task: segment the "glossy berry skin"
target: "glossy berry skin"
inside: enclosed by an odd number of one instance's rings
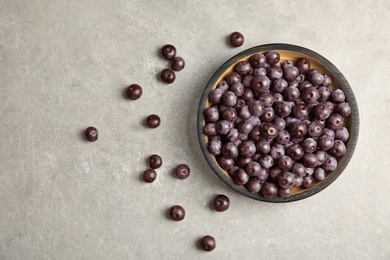
[[[290,197],[292,194],[292,187],[287,187],[289,188],[279,188],[278,191],[278,195],[284,198]]]
[[[126,92],[126,96],[131,100],[136,100],[140,98],[143,92],[142,87],[140,85],[136,84],[132,84],[127,88]]]
[[[304,153],[304,151],[300,144],[294,144],[289,147],[288,147],[286,152],[289,157],[294,160],[299,160],[303,157]]]
[[[303,101],[307,103],[313,103],[317,101],[319,97],[319,91],[314,87],[307,87],[309,88],[305,88],[301,94],[301,96],[300,96]]]
[[[148,160],[149,166],[150,168],[155,169],[160,168],[162,166],[163,162],[162,158],[158,155],[156,154],[154,154],[150,156]]]
[[[226,195],[221,194],[219,195],[218,195],[214,198],[213,203],[214,209],[219,212],[223,212],[227,210],[229,208],[230,204],[230,200]]]
[[[150,128],[156,128],[160,125],[161,121],[160,117],[158,115],[154,114],[151,115],[146,118],[146,125]]]
[[[245,88],[243,84],[239,82],[234,83],[231,87],[231,91],[238,97],[242,96],[244,94]]]
[[[309,72],[310,68],[310,62],[305,58],[300,58],[296,61],[296,65],[298,69],[300,74],[307,74],[305,73]]]
[[[237,147],[233,142],[229,142],[225,144],[222,149],[222,155],[227,158],[234,159],[235,159],[239,156],[238,155],[239,152]]]
[[[333,114],[328,117],[326,121],[326,125],[329,129],[334,130],[336,130],[343,127],[344,122],[344,118],[341,115],[337,114]]]
[[[232,47],[238,47],[242,46],[245,40],[245,39],[242,33],[238,32],[234,32],[230,35],[229,40],[229,42]]]
[[[259,163],[255,161],[251,161],[246,165],[245,169],[246,173],[250,176],[252,176],[250,177],[256,176],[260,173],[261,169],[261,167]]]
[[[304,188],[308,188],[312,187],[314,183],[313,178],[312,176],[307,176],[303,178],[303,182],[302,184]]]
[[[313,86],[317,86],[322,84],[323,80],[323,76],[319,73],[317,73],[319,72],[315,73],[309,77],[308,76],[309,82],[313,84]]]
[[[266,58],[266,62],[271,65],[273,65],[279,62],[280,60],[280,54],[275,50],[271,50],[267,52],[265,56]]]
[[[201,249],[207,252],[213,251],[216,247],[216,243],[215,238],[209,235],[202,237],[199,243]]]
[[[273,121],[273,120],[275,117],[275,112],[273,108],[271,107],[265,107],[261,116],[260,117],[261,121],[264,122],[269,122]]]
[[[323,81],[322,85],[326,87],[328,87],[332,84],[332,80],[331,77],[330,77],[327,75],[323,75]]]
[[[156,179],[157,175],[156,171],[152,169],[148,169],[146,170],[142,173],[142,177],[145,182],[150,183],[151,183]]]
[[[322,150],[316,150],[315,153],[316,157],[317,155],[318,161],[318,165],[322,165],[325,161],[328,155],[327,152],[326,152]]]
[[[312,121],[307,127],[307,134],[312,137],[315,138],[320,137],[323,132],[323,128],[318,122],[314,121]]]
[[[264,140],[262,140],[256,143],[256,147],[257,151],[262,153],[264,155],[268,154],[270,152],[271,148],[270,144],[266,141]]]
[[[293,81],[296,80],[300,73],[299,72],[298,68],[294,66],[287,68],[284,70],[284,74],[285,78],[289,81]]]
[[[335,132],[332,130],[328,128],[324,128],[323,131],[323,135],[327,136],[332,139],[335,139]]]
[[[290,105],[286,102],[282,101],[283,102],[277,102],[275,106],[275,112],[278,117],[282,118],[286,117],[290,115],[292,110]]]
[[[212,155],[213,154],[214,156],[219,155],[220,155],[222,151],[222,142],[219,140],[213,140],[209,141],[208,145],[208,149]]]
[[[290,140],[290,135],[288,131],[286,130],[281,130],[280,132],[279,130],[277,137],[275,138],[276,142],[282,145],[286,145]]]
[[[239,148],[239,154],[242,156],[246,157],[250,157],[256,152],[256,148],[254,143],[250,141],[243,141]]]
[[[179,205],[175,205],[170,208],[169,213],[170,218],[175,221],[182,221],[185,217],[186,213],[183,207]]]
[[[328,156],[324,163],[323,163],[321,167],[326,171],[324,172],[330,172],[334,171],[337,167],[337,161],[334,157],[330,156]]]
[[[291,172],[297,176],[302,177],[306,175],[306,167],[302,164],[298,162],[295,162],[292,167],[291,170]]]
[[[229,86],[233,85],[233,84],[241,81],[241,77],[239,73],[235,72],[233,72],[229,73],[226,77],[226,81]]]
[[[174,57],[171,61],[171,69],[175,71],[181,71],[185,66],[185,62],[183,58],[181,57]]]
[[[296,104],[292,109],[292,115],[297,119],[304,119],[308,118],[309,114],[309,109],[307,105],[303,104]]]
[[[283,96],[286,101],[294,101],[299,97],[300,93],[298,88],[293,86],[290,86],[286,88],[283,93]]]
[[[176,55],[176,49],[173,45],[169,44],[165,45],[164,45],[161,50],[161,53],[164,58],[168,60],[172,60]]]
[[[260,164],[262,168],[268,169],[272,167],[274,163],[274,162],[273,158],[269,155],[264,155],[266,156],[261,157],[259,161]]]
[[[221,103],[222,96],[226,92],[219,88],[217,88],[215,89],[214,90],[210,92],[209,97],[209,101],[214,105]]]
[[[261,75],[253,78],[251,85],[252,89],[257,92],[261,93],[268,92],[269,90],[271,81],[270,80],[267,76],[263,76]]]
[[[245,184],[247,185],[245,185],[248,190],[252,193],[256,193],[260,192],[262,186],[261,181],[257,178],[253,177],[251,178],[250,178],[248,182]]]
[[[321,168],[316,168],[313,174],[313,178],[318,181],[321,181],[325,179],[326,175],[325,171]]]
[[[218,163],[223,169],[228,171],[228,170],[234,166],[234,162],[233,159],[229,159],[222,156],[219,156],[217,161]]]
[[[91,127],[88,127],[85,131],[84,135],[87,141],[91,142],[95,142],[98,138],[98,131],[95,127],[89,126]]]
[[[224,105],[228,107],[232,107],[236,104],[237,100],[237,96],[231,91],[227,91],[227,92],[223,94],[222,99]]]
[[[237,63],[234,68],[236,72],[242,75],[247,74],[253,70],[253,69],[248,61],[241,61]]]
[[[264,197],[269,199],[277,195],[278,191],[278,189],[276,185],[274,183],[270,182],[265,182],[267,183],[264,183],[262,188],[261,189],[261,193],[263,196]]]
[[[179,164],[175,169],[174,174],[177,178],[182,180],[187,179],[190,175],[190,169],[188,165],[184,164]]]
[[[254,126],[251,120],[249,119],[245,119],[247,120],[243,120],[238,126],[238,129],[240,133],[248,134],[252,131]]]
[[[216,126],[216,124],[214,123],[207,123],[204,128],[204,134],[210,136],[212,136],[217,135]]]
[[[288,171],[292,168],[294,161],[289,157],[285,155],[283,156],[281,156],[278,161],[278,165],[280,169],[284,171]]]
[[[311,153],[305,153],[302,158],[301,160],[303,165],[308,168],[313,168],[317,166],[318,164],[318,159],[315,154]]]
[[[272,91],[273,91],[277,93],[283,93],[283,92],[288,86],[288,82],[284,79],[278,79],[274,81],[272,87]]]
[[[351,109],[349,104],[344,102],[343,102],[339,104],[336,104],[334,107],[334,112],[339,114],[343,117],[348,117],[351,113]]]
[[[237,118],[237,113],[236,109],[235,109],[231,107],[228,107],[230,108],[226,108],[223,112],[222,115],[223,119],[224,119],[230,122],[234,122]]]
[[[264,103],[259,100],[257,100],[253,102],[248,106],[249,108],[249,112],[252,113],[250,114],[258,117],[262,115],[263,115],[265,107]]]
[[[341,128],[336,130],[335,133],[335,138],[338,140],[345,142],[349,139],[349,130],[348,132],[347,128],[343,127]]]
[[[317,90],[318,90],[319,96],[317,100],[317,101],[322,102],[327,101],[329,99],[331,92],[329,88],[324,86],[319,86]]]
[[[293,182],[295,178],[294,174],[293,174],[290,172],[285,171],[280,175],[278,177],[278,182],[279,186],[283,188],[287,188],[292,187],[293,183]]]
[[[339,140],[335,140],[333,146],[329,151],[330,154],[336,157],[341,157],[345,155],[346,151],[346,147],[344,143],[345,142],[343,142]]]
[[[162,81],[168,84],[170,84],[174,82],[176,78],[176,75],[174,71],[170,69],[166,68],[168,69],[165,69],[161,72],[160,77]]]
[[[345,96],[344,92],[340,89],[337,89],[331,92],[331,100],[335,103],[340,103],[344,102],[345,98]]]
[[[283,145],[277,144],[273,146],[272,145],[270,152],[271,157],[276,160],[277,158],[278,160],[281,156],[285,155],[285,149]]]
[[[305,152],[314,153],[317,148],[317,142],[312,138],[306,138],[302,143],[302,148],[303,148]]]
[[[326,151],[330,150],[333,147],[334,143],[334,139],[331,138],[331,137],[324,135],[318,139],[318,146],[321,150]]]
[[[307,132],[307,126],[304,124],[300,122],[294,122],[290,127],[290,133],[291,137],[299,139],[305,136]]]
[[[253,68],[264,68],[266,65],[266,57],[262,54],[255,54],[250,57],[249,61]]]
[[[268,69],[268,77],[272,80],[281,79],[283,75],[283,71],[281,67],[277,66],[273,66],[269,68]]]
[[[286,127],[286,123],[284,119],[279,117],[275,117],[274,120],[275,127],[280,131],[285,129]]]
[[[274,124],[268,122],[261,125],[261,134],[264,138],[269,139],[274,139],[278,134],[278,130],[275,126]]]
[[[240,185],[245,185],[249,180],[249,175],[241,168],[239,168],[236,172],[234,177],[233,180],[235,184]]]
[[[225,120],[221,120],[217,122],[216,125],[217,132],[222,135],[224,135],[228,134],[231,128],[231,123],[230,125],[229,121]]]

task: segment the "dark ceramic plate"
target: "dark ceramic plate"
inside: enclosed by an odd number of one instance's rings
[[[358,140],[359,124],[359,115],[357,103],[351,87],[345,78],[337,68],[329,61],[315,52],[302,47],[286,44],[268,44],[254,47],[246,50],[236,55],[223,64],[214,74],[206,86],[203,93],[199,104],[197,121],[198,135],[202,151],[208,163],[217,176],[230,187],[235,190],[244,195],[257,200],[269,202],[288,202],[295,201],[309,197],[319,192],[324,189],[337,179],[344,170],[349,162],[354,152]],[[296,61],[298,58],[303,57],[309,60],[311,64],[311,68],[317,69],[320,73],[325,74],[331,77],[333,82],[330,88],[335,89],[339,88],[343,90],[346,96],[346,101],[351,105],[351,115],[347,117],[344,124],[350,133],[350,137],[346,144],[347,150],[345,156],[338,160],[338,167],[331,173],[327,174],[326,179],[320,182],[316,182],[311,188],[307,189],[298,188],[294,187],[291,196],[287,198],[276,196],[270,199],[266,199],[260,193],[252,193],[242,186],[236,185],[230,177],[228,173],[219,166],[215,157],[207,150],[208,138],[203,132],[205,122],[203,113],[204,109],[210,106],[208,99],[209,94],[224,77],[233,70],[235,64],[240,61],[248,60],[250,56],[256,53],[265,53],[270,50],[276,50],[280,53],[281,61],[288,60]]]

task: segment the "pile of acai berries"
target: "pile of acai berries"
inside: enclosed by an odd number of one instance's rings
[[[346,154],[346,143],[350,135],[344,124],[344,119],[350,115],[351,109],[345,98],[344,92],[340,89],[332,90],[332,78],[310,67],[309,59],[300,58],[295,61],[288,60],[281,62],[279,53],[273,49],[264,54],[255,54],[246,61],[240,61],[234,67],[234,71],[228,74],[210,93],[209,98],[210,106],[204,110],[205,125],[204,132],[208,137],[208,150],[215,156],[220,167],[228,172],[235,184],[245,186],[251,193],[260,193],[267,199],[277,195],[284,197],[292,196],[292,187],[310,188],[318,181],[324,180],[328,174],[337,168],[337,160]]]

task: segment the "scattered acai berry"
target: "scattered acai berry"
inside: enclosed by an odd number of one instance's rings
[[[239,32],[234,32],[230,35],[229,40],[229,42],[231,46],[235,47],[239,47],[243,45],[245,39],[244,38],[243,34],[242,34]]]
[[[94,127],[91,126],[89,127],[85,130],[85,136],[86,140],[88,140],[90,142],[95,142],[98,138],[98,130]]]
[[[174,173],[177,178],[183,180],[188,178],[190,174],[190,169],[188,165],[184,164],[179,164],[175,169]]]
[[[225,211],[229,208],[230,204],[230,200],[226,195],[220,194],[215,197],[213,201],[213,206],[216,211],[221,212]]]
[[[142,173],[142,177],[145,182],[150,183],[154,181],[155,181],[155,180],[157,176],[157,174],[155,170],[153,169],[148,169],[146,170]]]
[[[150,168],[155,169],[159,168],[161,167],[163,163],[162,159],[159,155],[155,154],[154,154],[150,156],[148,160],[149,166]]]
[[[175,221],[180,221],[184,219],[186,214],[186,213],[183,207],[179,205],[175,205],[170,208],[169,213],[170,218]]]
[[[140,98],[143,92],[142,87],[140,85],[136,84],[132,84],[127,88],[126,95],[130,100],[136,100]]]
[[[165,45],[164,45],[161,50],[161,53],[164,58],[168,60],[172,60],[176,55],[176,49],[173,45],[169,44]]]
[[[160,125],[161,121],[160,117],[158,115],[154,114],[150,115],[146,118],[146,125],[150,128],[156,128]]]
[[[172,70],[167,68],[165,69],[161,72],[160,77],[162,81],[168,84],[170,84],[174,82],[176,78],[175,72]]]
[[[200,242],[200,248],[205,251],[208,252],[212,251],[214,250],[216,246],[216,242],[215,238],[209,235],[207,235],[201,238],[199,244]]]

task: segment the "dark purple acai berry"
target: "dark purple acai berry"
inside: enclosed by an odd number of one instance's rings
[[[95,142],[98,138],[98,131],[95,127],[89,126],[91,127],[86,128],[84,135],[87,141],[91,142]]]
[[[250,57],[249,61],[253,68],[264,68],[266,65],[266,57],[262,54],[255,54]]]
[[[304,102],[309,103],[313,103],[317,101],[319,97],[319,91],[314,87],[308,87],[304,89],[300,97]]]
[[[283,95],[279,93],[275,93],[274,95],[275,103],[282,102],[284,101],[284,99]]]
[[[323,75],[323,81],[322,85],[326,87],[328,87],[332,84],[332,80],[331,77],[330,77],[327,75]]]
[[[278,130],[275,126],[274,124],[268,122],[261,125],[261,132],[262,136],[266,138],[267,139],[274,139],[278,134]]]
[[[243,84],[239,82],[235,83],[231,86],[231,91],[238,97],[242,96],[244,94],[245,88]]]
[[[255,144],[251,141],[245,141],[243,142],[242,142],[239,148],[239,154],[242,156],[247,157],[251,157],[256,152],[256,148]]]
[[[145,170],[142,174],[142,178],[145,182],[150,183],[154,181],[156,179],[157,175],[156,171],[152,169],[149,169]]]
[[[302,143],[302,147],[305,152],[311,153],[315,152],[315,151],[317,148],[317,142],[312,138],[306,138]]]
[[[283,145],[277,144],[273,146],[272,145],[270,152],[271,157],[276,160],[277,158],[278,160],[281,156],[285,155],[285,149]]]
[[[326,128],[324,128],[323,131],[323,135],[327,136],[332,139],[335,139],[335,132],[333,130]]]
[[[222,90],[223,92],[224,93],[229,90],[229,86],[227,82],[224,80],[223,80],[218,83],[216,88]]]
[[[274,121],[275,126],[279,131],[285,129],[286,127],[286,123],[284,119],[280,117],[276,117],[275,116]]]
[[[316,72],[318,73],[312,73],[314,74],[310,75],[310,78],[308,75],[308,80],[314,85],[312,86],[317,86],[322,84],[323,82],[323,77],[320,73]]]
[[[230,35],[229,40],[229,42],[232,47],[239,47],[243,45],[245,39],[242,33],[238,32],[234,32]]]
[[[226,77],[226,81],[229,86],[233,85],[234,83],[242,81],[241,80],[241,75],[236,72],[233,72],[229,73]]]
[[[275,106],[275,112],[278,117],[283,118],[289,116],[291,112],[291,107],[287,102],[283,101],[281,102],[277,102]]]
[[[258,76],[262,75],[263,76],[267,75],[267,69],[264,67],[265,68],[261,67],[263,68],[258,68],[254,69],[253,74],[253,76]],[[268,66],[268,65],[266,62],[264,66]]]
[[[176,49],[173,45],[169,44],[165,45],[164,45],[161,50],[161,54],[165,59],[169,60],[173,59],[176,55]]]
[[[218,164],[224,169],[228,171],[228,170],[234,166],[234,162],[233,159],[229,159],[222,156],[219,156],[217,162],[218,160]]]
[[[341,115],[337,114],[333,114],[328,117],[326,121],[326,127],[327,127],[332,130],[336,130],[343,127],[344,121],[344,119]]]
[[[338,140],[345,142],[349,139],[349,130],[348,132],[347,128],[343,127],[338,129],[335,132],[335,138]]]
[[[349,103],[341,102],[343,103],[337,104],[334,106],[334,112],[339,114],[343,117],[348,117],[351,113],[351,109]]]
[[[266,62],[271,65],[273,65],[279,62],[280,60],[280,54],[275,50],[271,50],[267,52],[265,56],[266,58]]]
[[[284,198],[290,197],[292,193],[292,187],[287,187],[289,188],[279,188],[278,191],[278,195]]]
[[[213,105],[221,103],[221,101],[222,97],[225,92],[225,91],[219,88],[218,88],[214,89],[214,90],[210,92],[209,96],[209,100]]]
[[[313,108],[313,113],[316,118],[320,120],[324,120],[328,118],[330,116],[331,112],[331,111],[326,103],[322,103],[315,105]]]
[[[329,151],[330,154],[336,157],[341,157],[345,155],[346,151],[346,147],[344,143],[345,142],[343,142],[339,140],[335,140],[333,146]]]
[[[243,121],[239,123],[238,128],[239,132],[241,133],[248,134],[252,131],[254,126],[252,121],[249,119],[244,119],[246,120],[241,120]]]
[[[266,155],[262,156],[259,160],[259,162],[262,168],[268,169],[272,167],[274,163],[274,162],[273,158],[269,155]]]
[[[190,175],[190,169],[188,165],[184,164],[180,164],[175,168],[174,175],[179,179],[184,180],[182,179],[187,179]]]
[[[269,78],[266,76],[260,76],[262,75],[254,77],[251,83],[251,86],[254,91],[261,93],[267,92],[269,91],[270,83],[271,83]]]
[[[313,176],[314,179],[318,181],[321,181],[325,179],[326,175],[325,171],[321,168],[317,167],[319,168],[316,168],[312,176]]]
[[[337,167],[337,161],[334,157],[330,156],[328,156],[324,163],[323,163],[321,167],[326,171],[324,172],[330,172],[334,171]]]
[[[228,107],[232,107],[236,104],[237,100],[237,96],[231,91],[227,91],[227,92],[223,94],[222,99],[224,105]]]
[[[294,160],[299,160],[303,157],[304,153],[304,151],[300,144],[294,144],[287,148],[286,153],[288,156]]]
[[[150,168],[155,169],[160,168],[162,166],[163,162],[162,158],[158,155],[156,154],[154,154],[150,156],[148,160],[149,166]]]
[[[176,57],[171,60],[171,69],[175,71],[181,71],[185,66],[185,62],[183,58],[181,57]]]
[[[273,94],[268,92],[267,92],[260,94],[259,101],[260,101],[265,105],[263,106],[268,107],[273,105],[275,100]]]
[[[222,155],[227,158],[236,159],[238,156],[239,151],[238,150],[237,146],[232,142],[228,142],[223,146],[222,151]]]
[[[221,120],[217,122],[216,127],[218,133],[222,135],[224,135],[228,134],[231,128],[231,123],[230,125],[229,121],[225,120]]]
[[[304,81],[300,83],[298,89],[299,87],[299,90],[303,92],[304,90],[305,89],[309,87],[313,87],[313,85],[308,81]]]
[[[264,140],[262,140],[256,143],[256,147],[257,151],[262,153],[264,155],[268,154],[270,152],[271,148],[270,144],[266,141]]]
[[[315,154],[311,153],[305,153],[302,158],[301,160],[303,165],[308,168],[313,168],[317,166],[318,164],[318,159]]]
[[[236,171],[236,172],[233,179],[234,183],[238,185],[245,185],[249,180],[249,176],[245,171],[244,169],[240,168]]]
[[[295,178],[294,174],[293,174],[290,172],[284,171],[286,172],[284,172],[278,176],[278,182],[279,186],[283,188],[287,188],[292,187],[293,183],[293,182]]]
[[[296,65],[298,69],[300,74],[307,74],[305,73],[309,72],[310,68],[310,62],[305,58],[300,58],[296,61]]]
[[[321,150],[317,150],[315,153],[316,157],[317,155],[318,161],[318,165],[322,165],[325,161],[328,155],[325,151]]]
[[[205,121],[210,123],[217,122],[219,118],[219,113],[217,107],[213,106],[214,107],[210,107],[204,110],[204,113]]]
[[[272,87],[272,90],[277,93],[283,93],[284,90],[288,87],[288,83],[287,82],[285,79],[277,79],[279,80],[275,80]]]
[[[256,100],[250,104],[249,107],[249,112],[253,115],[258,117],[262,115],[264,111],[265,107],[264,103],[259,100]]]
[[[268,77],[272,80],[274,80],[281,79],[283,75],[283,71],[281,67],[277,66],[273,66],[269,68],[268,69]]]
[[[278,189],[276,185],[274,183],[270,182],[265,182],[267,183],[264,183],[262,188],[261,189],[261,193],[264,197],[269,199],[277,195],[278,191]]]
[[[247,185],[245,185],[248,190],[252,193],[256,193],[260,192],[262,186],[261,181],[257,178],[255,177],[251,177],[253,178],[250,178],[248,182],[245,184]]]
[[[291,124],[290,129],[290,133],[291,137],[298,139],[304,137],[306,135],[307,131],[307,126],[303,123],[299,122],[295,122]]]
[[[214,198],[213,203],[214,209],[219,212],[221,212],[225,211],[229,208],[230,204],[230,199],[225,195],[222,194],[218,195]]]
[[[300,93],[298,88],[293,86],[290,86],[286,88],[283,93],[283,96],[286,101],[294,101],[299,97]]]
[[[211,154],[213,154],[215,156],[221,154],[222,148],[222,142],[219,140],[210,140],[208,144],[208,148]]]
[[[170,84],[174,82],[176,78],[175,72],[172,70],[167,68],[163,70],[160,75],[161,80],[166,83]]]
[[[237,114],[236,109],[235,109],[231,107],[230,107],[226,109],[225,109],[222,114],[223,119],[224,119],[230,122],[234,122],[237,118]]]
[[[313,185],[314,181],[313,182],[313,177],[309,175],[310,176],[307,176],[303,178],[303,182],[302,184],[304,188],[309,188]]]
[[[323,127],[317,122],[316,121],[312,121],[307,127],[307,134],[310,136],[315,138],[321,136],[321,135],[323,131]]]
[[[215,238],[209,235],[203,236],[200,240],[199,244],[201,249],[207,252],[213,251],[215,249],[216,245],[216,243]]]
[[[250,63],[247,61],[241,61],[236,64],[234,70],[235,68],[235,71],[242,75],[247,74],[253,70],[253,68],[252,68]]]
[[[310,111],[307,105],[303,104],[298,104],[294,106],[292,110],[292,115],[297,119],[304,119],[308,118],[309,114],[309,110]]]
[[[334,143],[334,139],[328,136],[324,135],[318,139],[318,143],[317,143],[319,148],[324,151],[328,151],[329,150],[333,147]]]
[[[273,121],[273,120],[275,117],[275,112],[273,108],[271,107],[265,107],[261,116],[260,117],[261,121],[264,122],[269,122]]]
[[[288,81],[292,81],[296,80],[300,73],[297,67],[293,66],[288,68],[287,67],[284,71],[284,75],[285,77]]]
[[[150,115],[146,118],[146,125],[150,128],[156,128],[160,125],[161,121],[160,117],[158,115],[154,114]]]
[[[318,90],[319,96],[317,100],[317,101],[322,102],[324,102],[328,100],[330,96],[331,92],[329,88],[324,86],[320,86],[317,90]]]
[[[243,86],[247,87],[247,88],[251,86],[251,82],[254,77],[254,76],[250,74],[246,74],[241,77],[241,82],[243,85]]]
[[[331,92],[331,100],[335,103],[340,103],[344,102],[345,98],[345,96],[344,92],[340,89],[337,89]]]
[[[169,210],[169,215],[172,220],[176,221],[180,221],[184,219],[185,217],[185,211],[183,207],[179,205],[173,205]]]
[[[210,136],[212,136],[217,135],[216,126],[216,124],[214,123],[207,123],[204,128],[204,134]]]
[[[143,91],[140,85],[136,84],[132,84],[127,88],[126,92],[126,96],[131,100],[136,100],[140,98],[143,92]]]
[[[294,161],[289,157],[285,155],[283,156],[281,156],[278,161],[278,165],[281,170],[286,171],[290,170],[292,168]]]
[[[245,170],[248,175],[252,177],[255,176],[256,176],[260,173],[261,167],[259,163],[255,161],[251,161],[246,165]]]
[[[291,170],[291,172],[297,176],[302,177],[306,175],[306,167],[302,164],[298,162],[295,162],[292,167]]]

